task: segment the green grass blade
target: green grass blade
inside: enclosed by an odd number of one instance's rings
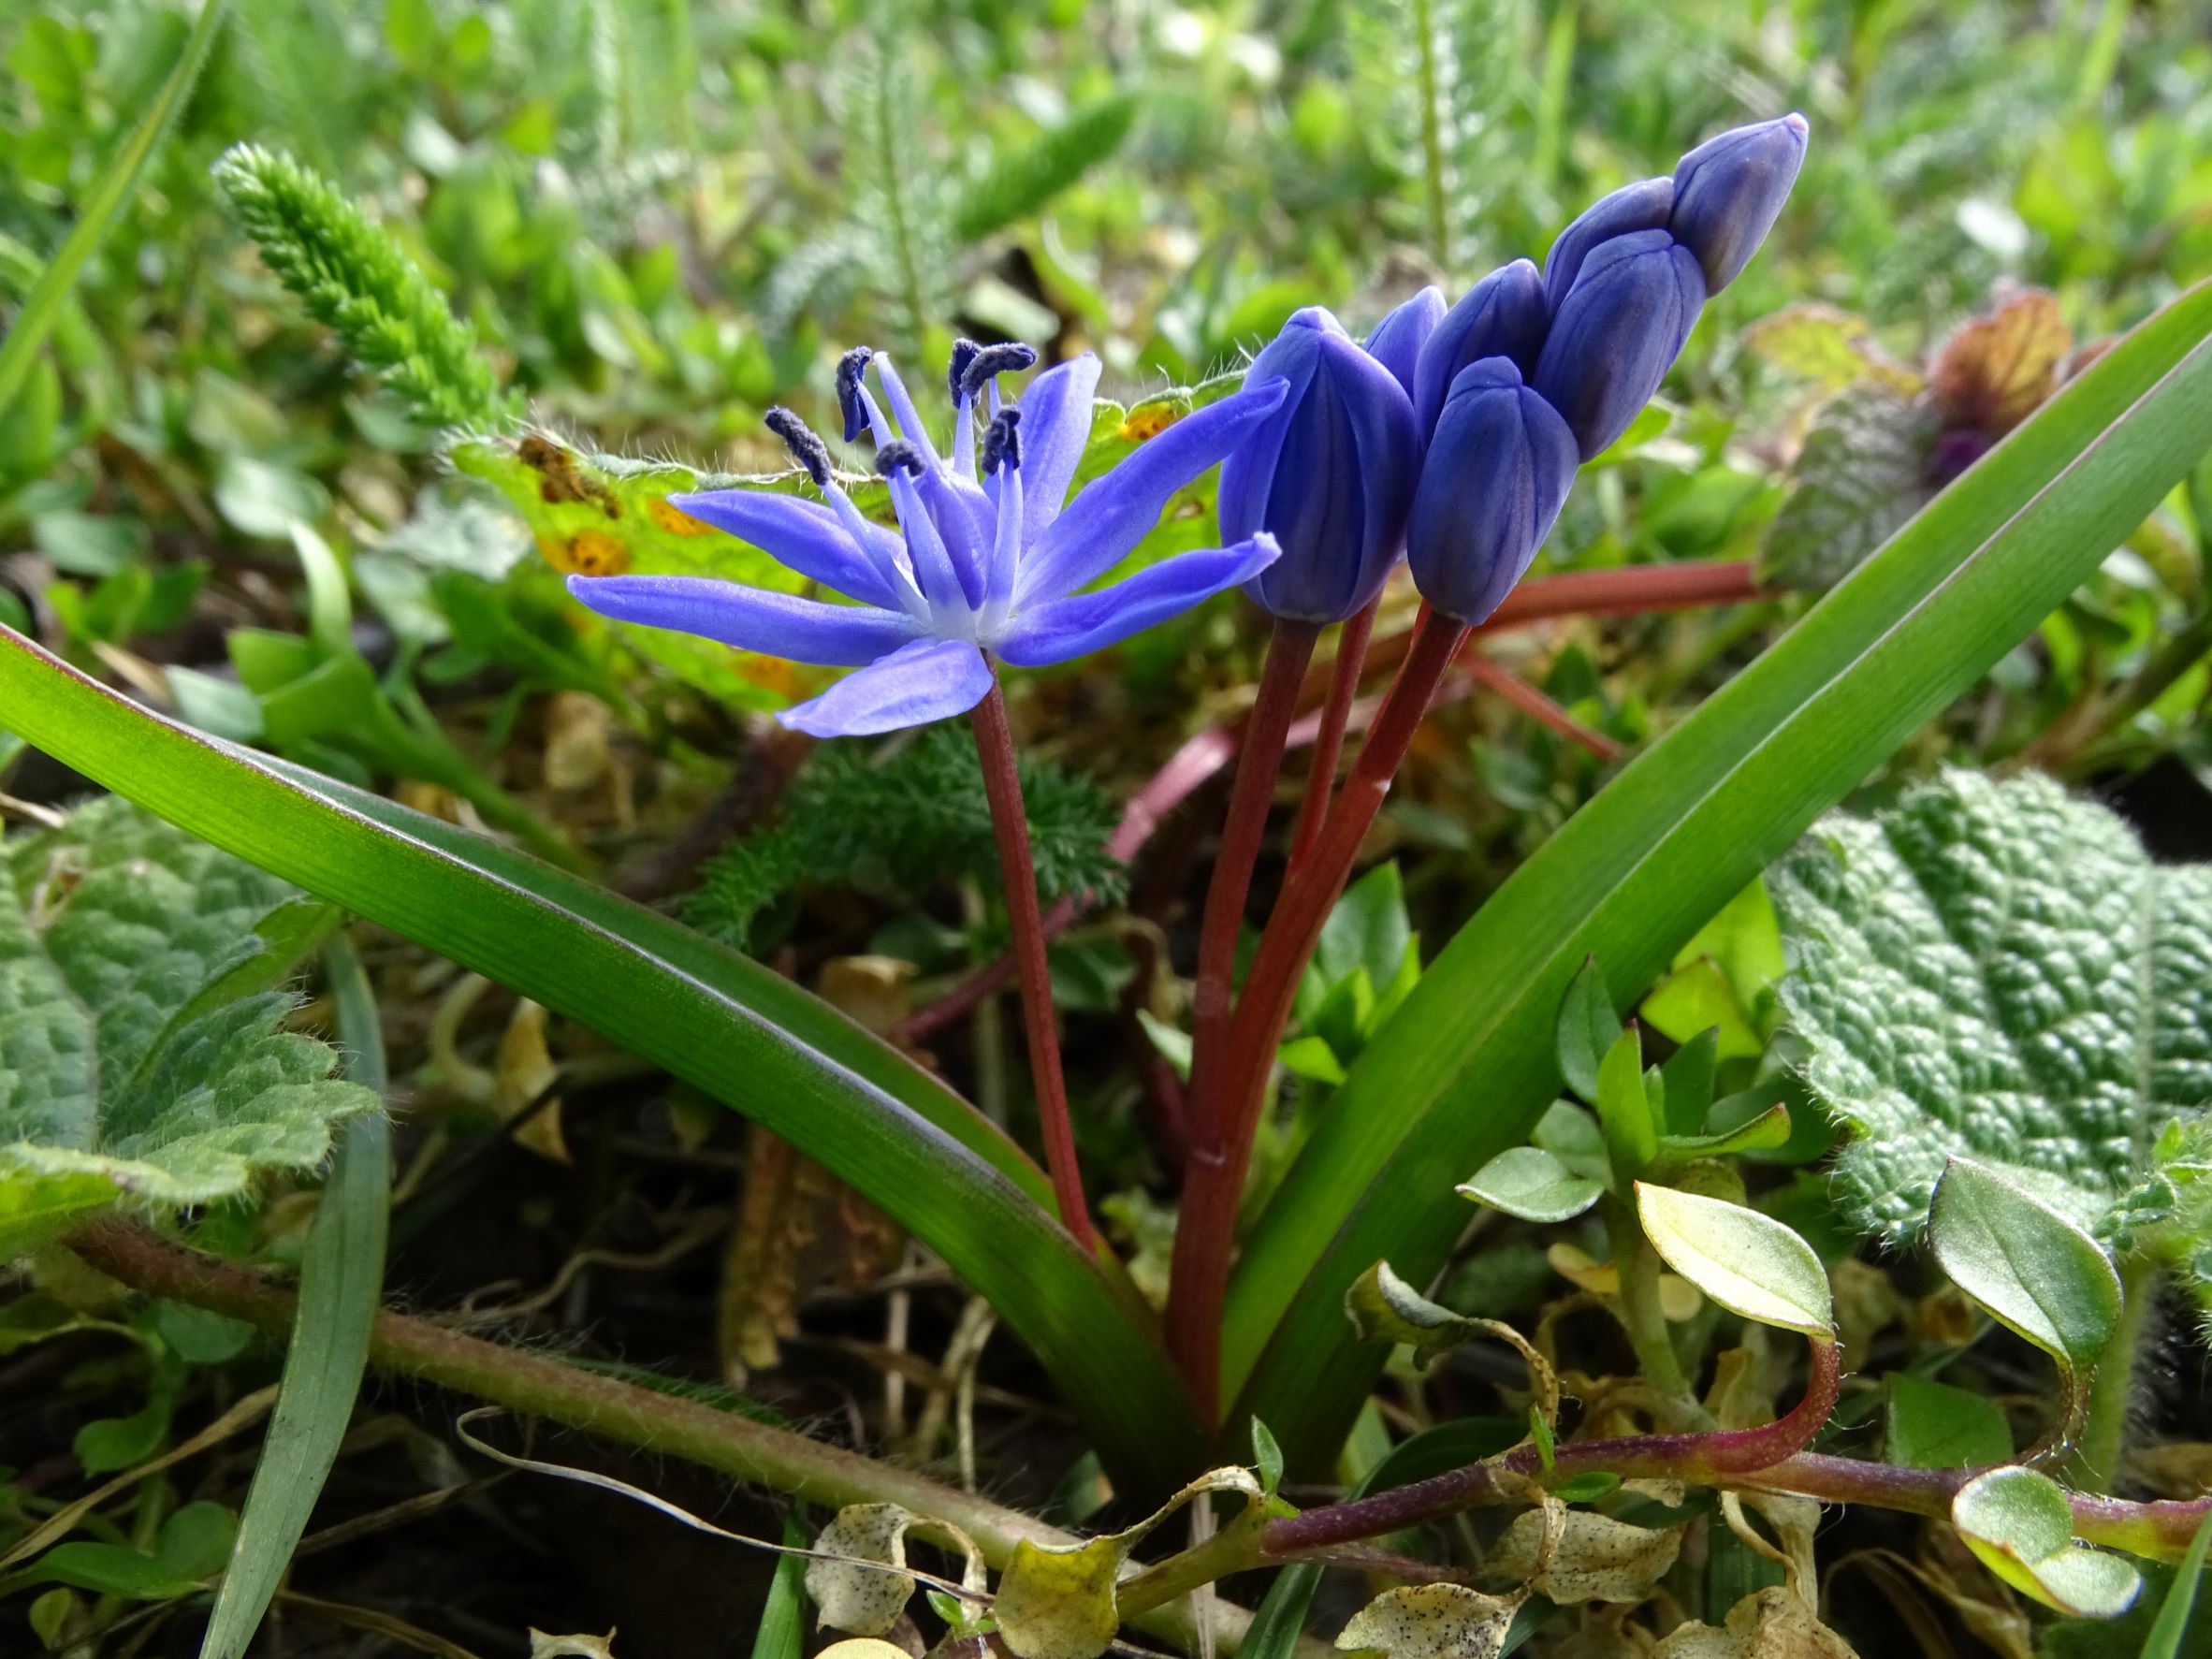
[[[2208,1513],[2194,1535],[2185,1556],[2176,1569],[2174,1579],[2160,1608],[2159,1613],[2140,1651],[2139,1659],[2176,1659],[2189,1626],[2208,1550],[2212,1545],[2212,1513]]]
[[[130,199],[142,174],[182,109],[205,63],[221,25],[228,0],[205,0],[178,60],[148,110],[99,176],[79,211],[74,227],[28,293],[12,327],[0,343],[0,413],[12,407],[38,351],[56,321],[80,272]]]
[[[1049,1210],[1049,1186],[1018,1147],[944,1084],[782,976],[576,877],[365,792],[187,730],[110,692],[20,636],[0,629],[0,723],[91,778],[201,837],[593,1028],[757,1120],[887,1210],[988,1300],[1045,1366],[1123,1483],[1139,1488],[1180,1482],[1201,1451],[1199,1428],[1148,1311],[1114,1270],[1084,1258]]]
[[[242,1659],[280,1583],[339,1451],[360,1386],[382,1288],[389,1209],[389,1120],[379,1113],[354,1117],[342,1127],[322,1199],[307,1237],[299,1275],[298,1309],[269,1427],[241,1515],[237,1539],[201,1644],[200,1659]],[[325,950],[349,1078],[382,1092],[388,1081],[376,1004],[357,953],[341,934]]]
[[[756,1630],[750,1659],[804,1659],[806,1641],[806,1602],[803,1584],[808,1562],[803,1556],[786,1555],[779,1560]],[[793,1548],[804,1549],[811,1542],[808,1532],[793,1516],[785,1521],[783,1541]]]
[[[1644,990],[1685,940],[1774,857],[2058,606],[2205,453],[2212,430],[2212,284],[2200,284],[2143,324],[1963,476],[1759,659],[1626,769],[1513,875],[1449,944],[1386,1028],[1374,1039],[1257,1228],[1240,1262],[1226,1319],[1224,1375],[1246,1393],[1226,1420],[1264,1418],[1296,1464],[1311,1468],[1340,1441],[1383,1356],[1349,1341],[1340,1300],[1357,1275],[1382,1258],[1417,1284],[1441,1264],[1467,1217],[1452,1185],[1526,1135],[1559,1086],[1551,1031],[1562,996],[1586,956],[1597,954],[1618,1008]]]

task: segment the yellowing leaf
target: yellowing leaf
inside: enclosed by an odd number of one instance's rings
[[[840,1510],[816,1538],[813,1548],[819,1555],[840,1559],[809,1561],[805,1579],[806,1591],[821,1610],[821,1624],[862,1636],[880,1636],[895,1625],[914,1588],[914,1579],[906,1570],[906,1536],[915,1529],[951,1543],[965,1555],[963,1584],[980,1592],[985,1581],[982,1555],[968,1535],[947,1523],[920,1518],[896,1504],[851,1505]]]
[[[1873,341],[1871,325],[1863,317],[1825,303],[1808,302],[1790,306],[1750,326],[1743,331],[1743,343],[1774,366],[1811,381],[1826,391],[1836,391],[1861,380],[1874,380],[1908,395],[1920,389],[1920,375],[1894,360]]]
[[[1457,1584],[1441,1583],[1395,1589],[1384,1593],[1353,1616],[1335,1639],[1336,1648],[1346,1651],[1375,1650],[1390,1659],[1494,1659],[1526,1594],[1494,1596]]]
[[[1948,428],[1975,429],[1993,438],[2010,430],[2055,392],[2059,369],[2072,347],[2072,336],[2054,295],[2032,289],[1961,327],[1940,351],[1930,375],[1930,390]]]
[[[1093,1659],[1110,1645],[1119,1624],[1114,1589],[1128,1549],[1115,1537],[1103,1537],[1074,1550],[1051,1550],[1022,1539],[1004,1571],[994,1608],[1002,1641],[1021,1659]]]
[[[1831,1334],[1833,1295],[1817,1255],[1788,1227],[1747,1207],[1671,1188],[1638,1183],[1636,1189],[1638,1215],[1660,1258],[1715,1302],[1744,1317],[1824,1338]]]
[[[1115,1587],[1128,1555],[1141,1540],[1190,1501],[1215,1492],[1238,1492],[1254,1500],[1262,1499],[1260,1485],[1248,1469],[1228,1465],[1197,1477],[1150,1516],[1128,1529],[1071,1547],[1050,1548],[1021,1541],[1004,1571],[993,1608],[1001,1642],[1019,1659],[1096,1659],[1111,1643],[1119,1623]],[[1264,1509],[1250,1503],[1235,1526],[1263,1520]]]

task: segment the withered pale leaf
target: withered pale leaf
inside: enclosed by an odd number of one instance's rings
[[[1497,1596],[1457,1584],[1440,1583],[1388,1590],[1353,1616],[1334,1640],[1340,1651],[1376,1650],[1390,1659],[1495,1659],[1526,1594]]]
[[[1681,1550],[1681,1526],[1652,1530],[1589,1510],[1567,1511],[1558,1517],[1559,1535],[1548,1564],[1541,1558],[1546,1517],[1539,1509],[1516,1516],[1491,1554],[1490,1569],[1502,1579],[1521,1582],[1556,1603],[1571,1605],[1594,1601],[1632,1604],[1645,1599],[1655,1583],[1672,1567]]]
[[[922,1518],[895,1504],[866,1504],[842,1507],[817,1537],[812,1548],[820,1554],[841,1559],[809,1561],[805,1577],[805,1590],[820,1609],[820,1624],[859,1636],[880,1637],[895,1626],[916,1585],[907,1570],[906,1540],[910,1532],[926,1535],[958,1550],[964,1558],[962,1581],[965,1587],[981,1592],[986,1582],[981,1552],[965,1534],[947,1523]]]
[[[1771,1586],[1739,1600],[1727,1614],[1724,1628],[1695,1622],[1676,1627],[1653,1651],[1652,1659],[1858,1659],[1853,1649],[1834,1631],[1821,1623],[1799,1595],[1787,1586]]]

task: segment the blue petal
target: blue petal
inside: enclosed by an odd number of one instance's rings
[[[1702,272],[1695,255],[1662,229],[1618,236],[1591,252],[1557,314],[1530,384],[1561,414],[1577,439],[1582,458],[1591,459],[1617,439],[1654,394],[1679,354],[1706,298]]]
[[[598,614],[618,620],[694,634],[741,648],[810,663],[846,666],[870,662],[914,637],[918,625],[910,618],[874,607],[837,605],[708,578],[664,575],[569,576],[567,586],[573,596]]]
[[[1739,273],[1772,227],[1796,180],[1805,155],[1808,125],[1799,114],[1730,130],[1694,149],[1677,164],[1673,207],[1666,227],[1698,256],[1709,295],[1719,292]]]
[[[863,554],[831,508],[796,496],[764,489],[728,489],[670,495],[668,503],[683,513],[760,548],[787,568],[863,603],[896,610],[899,602],[878,569],[882,560],[895,562],[901,546],[897,535],[889,530],[870,527],[880,542],[876,561]]]
[[[1258,575],[1279,555],[1273,538],[1262,534],[1230,547],[1186,553],[1160,561],[1103,590],[1040,603],[1020,618],[993,647],[1005,661],[1022,667],[1058,662],[1108,647]]]
[[[1458,299],[1427,338],[1417,359],[1412,398],[1418,430],[1425,443],[1433,431],[1445,401],[1459,374],[1472,363],[1501,355],[1513,360],[1523,374],[1533,373],[1550,319],[1543,278],[1530,260],[1517,259],[1491,272]]]
[[[1675,197],[1676,181],[1668,176],[1641,181],[1619,188],[1590,207],[1559,234],[1547,256],[1543,272],[1548,307],[1556,315],[1589,254],[1607,241],[1625,234],[1666,227]],[[1530,371],[1529,363],[1520,363],[1524,375]]]
[[[987,572],[994,542],[997,517],[991,501],[972,479],[943,468],[930,468],[918,481],[920,495],[943,541],[969,608],[980,607],[988,585]]]
[[[1417,363],[1421,348],[1446,314],[1447,305],[1440,289],[1432,284],[1397,307],[1381,321],[1364,342],[1364,349],[1391,372],[1411,399],[1415,394]]]
[[[994,676],[977,646],[967,641],[918,639],[849,676],[814,699],[781,712],[778,718],[784,726],[820,737],[871,735],[930,722],[969,710],[990,691]]]
[[[1179,420],[1142,444],[1114,469],[1087,485],[1027,551],[1018,591],[1025,602],[1072,593],[1113,567],[1153,529],[1169,500],[1226,456],[1281,403],[1286,387],[1265,386],[1246,388]]]
[[[1102,368],[1097,355],[1086,352],[1034,377],[1020,399],[1025,503],[1025,541],[1033,541],[1058,517],[1088,441],[1093,419],[1094,397]]]

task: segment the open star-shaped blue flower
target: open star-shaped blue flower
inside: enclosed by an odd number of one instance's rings
[[[867,520],[835,479],[826,444],[787,410],[767,417],[824,499],[820,502],[764,488],[673,495],[677,509],[755,546],[790,569],[856,602],[839,604],[707,578],[660,575],[570,576],[569,590],[590,609],[615,619],[679,631],[794,661],[857,668],[821,695],[781,713],[783,724],[822,737],[880,733],[967,712],[991,691],[994,658],[1023,667],[1058,662],[1107,647],[1256,575],[1278,556],[1271,536],[1171,557],[1099,591],[1082,591],[1136,547],[1173,496],[1235,448],[1283,400],[1281,381],[1247,388],[1177,421],[1069,500],[1070,486],[1089,437],[1099,362],[1088,353],[1038,375],[1018,404],[1002,399],[997,377],[1034,364],[1029,347],[959,343],[948,375],[955,413],[951,458],[939,455],[910,395],[888,359],[858,347],[839,364],[838,393],[848,442],[868,431],[899,522],[896,531]],[[872,367],[883,396],[880,404],[866,382]]]

